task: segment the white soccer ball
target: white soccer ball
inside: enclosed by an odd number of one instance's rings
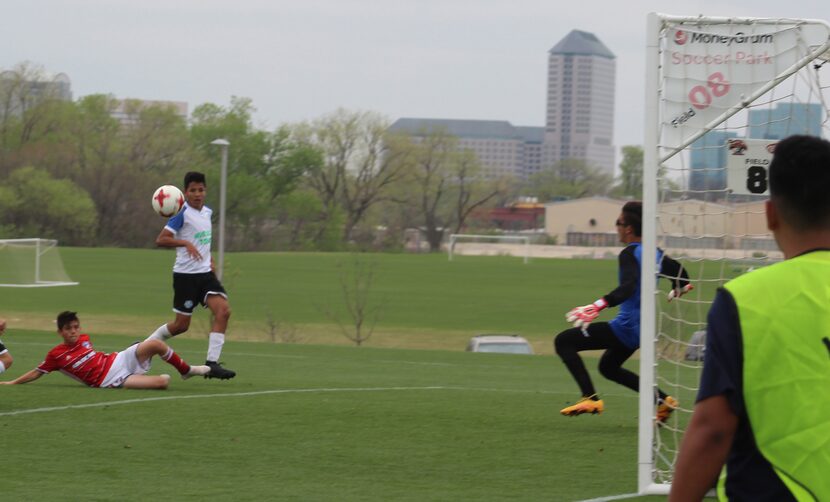
[[[154,211],[161,216],[166,217],[171,217],[177,214],[182,208],[185,202],[183,193],[177,187],[170,185],[163,185],[154,192],[152,200],[152,206]]]

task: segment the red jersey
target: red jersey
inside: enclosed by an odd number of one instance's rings
[[[58,345],[49,351],[45,359],[35,370],[47,373],[57,370],[92,387],[98,387],[103,381],[119,352],[115,352],[108,354],[94,350],[88,334],[81,334],[74,346],[68,346],[64,343]]]

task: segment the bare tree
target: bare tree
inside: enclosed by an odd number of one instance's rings
[[[279,342],[284,343],[299,343],[303,338],[299,333],[296,326],[290,323],[285,323],[278,320],[271,309],[268,309],[266,313],[265,331],[268,335],[271,342],[275,343]]]
[[[324,152],[325,161],[322,167],[309,173],[308,184],[319,196],[325,210],[331,217],[339,207],[345,214],[343,229],[343,241],[351,240],[354,229],[364,218],[371,207],[378,203],[391,199],[390,187],[404,178],[406,165],[399,159],[408,151],[389,147],[396,139],[388,133],[388,121],[373,112],[353,112],[341,109],[310,124],[302,125],[296,129],[298,136],[320,148]]]
[[[339,315],[328,305],[321,308],[327,317],[338,324],[344,336],[359,346],[371,337],[383,306],[383,301],[373,301],[372,290],[376,276],[377,261],[369,261],[359,255],[353,255],[351,260],[348,264],[338,263],[341,296],[349,318],[349,325],[344,324]]]
[[[455,182],[454,187],[456,192],[454,210],[454,233],[460,233],[464,227],[467,219],[472,212],[492,201],[506,192],[506,183],[501,180],[491,181],[484,181],[480,175],[480,164],[476,154],[468,149],[458,154],[454,163]]]

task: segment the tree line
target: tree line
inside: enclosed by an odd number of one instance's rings
[[[42,68],[26,63],[0,74],[0,238],[42,237],[59,239],[63,245],[150,247],[164,222],[150,210],[150,196],[162,183],[179,185],[186,170],[201,170],[208,175],[209,205],[218,209],[220,150],[209,143],[220,137],[230,142],[228,171],[226,245],[227,250],[285,250],[400,249],[405,228],[420,228],[433,251],[438,249],[446,233],[457,233],[487,223],[473,217],[478,212],[507,203],[519,196],[536,196],[540,200],[597,195],[638,195],[641,187],[642,149],[624,146],[623,175],[619,182],[578,160],[567,159],[526,180],[482,178],[480,160],[470,151],[460,151],[457,138],[439,130],[418,137],[389,131],[389,121],[376,112],[339,110],[311,121],[281,125],[270,132],[254,125],[255,106],[249,98],[232,97],[228,106],[206,103],[196,107],[188,120],[169,107],[128,100],[122,103],[108,95],[89,95],[74,101],[60,100],[49,87],[31,83],[48,81]]]

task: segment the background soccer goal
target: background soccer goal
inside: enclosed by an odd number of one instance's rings
[[[64,268],[57,246],[57,241],[48,239],[9,239],[0,241],[0,287],[40,287],[78,285],[78,283],[71,281]]]
[[[824,68],[830,52],[830,25],[817,20],[686,17],[650,14],[648,19],[644,193],[641,374],[638,487],[641,493],[663,494],[668,492],[682,435],[693,408],[702,365],[701,333],[706,327],[706,315],[716,289],[734,277],[782,258],[766,226],[764,208],[767,193],[767,169],[776,141],[796,133],[828,137],[828,114],[830,67]],[[679,300],[668,304],[653,280],[657,270],[655,244],[687,266],[695,289]],[[680,400],[680,407],[665,426],[656,427],[653,389],[657,385]]]
[[[448,258],[451,262],[456,254],[487,255],[499,255],[522,256],[525,264],[528,263],[530,255],[530,238],[526,236],[488,235],[460,234],[451,234],[447,246]],[[487,247],[482,245],[487,243]]]

